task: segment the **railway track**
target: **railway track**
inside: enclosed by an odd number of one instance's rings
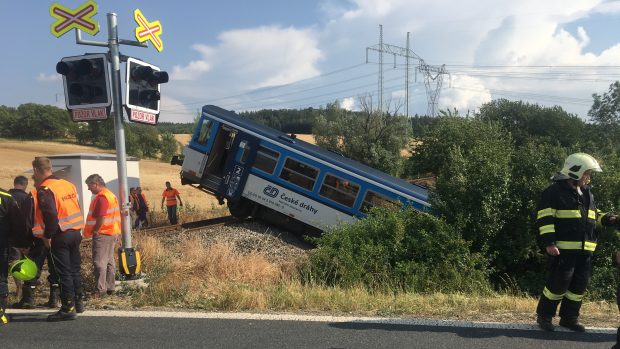
[[[170,233],[185,231],[190,231],[200,229],[207,227],[213,227],[220,226],[231,223],[239,222],[242,221],[232,216],[225,216],[223,217],[219,217],[202,220],[198,221],[182,223],[182,224],[164,226],[144,229],[139,230],[140,233],[151,235]]]

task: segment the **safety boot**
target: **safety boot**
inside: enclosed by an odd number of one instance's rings
[[[75,309],[78,314],[82,313],[85,311],[84,296],[83,291],[82,293],[78,293],[78,294],[75,299]]]
[[[22,288],[22,297],[19,302],[13,304],[12,307],[15,309],[33,309],[35,308],[34,299],[34,294],[36,287],[37,286],[32,286],[24,284]]]
[[[52,308],[53,309],[58,308],[58,306],[60,295],[60,290],[59,285],[55,284],[51,284],[53,285],[50,285],[50,292],[48,302],[44,305],[48,308]]]
[[[560,326],[564,327],[576,332],[585,332],[586,330],[585,326],[584,326],[578,322],[578,318],[574,317],[575,318],[561,318],[559,322]]]
[[[6,309],[8,302],[8,297],[6,296],[0,296],[0,325],[5,325],[9,323],[9,319],[7,314],[6,313]]]
[[[537,317],[537,322],[540,328],[546,331],[554,331],[555,327],[552,322],[552,317],[548,317],[539,315]]]
[[[48,316],[47,319],[48,322],[67,321],[76,319],[77,315],[75,307],[74,300],[67,300],[61,299],[62,305],[59,311],[55,313]]]

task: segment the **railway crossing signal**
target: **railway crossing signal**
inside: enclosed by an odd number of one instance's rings
[[[108,68],[108,62],[106,54],[87,54],[82,56],[64,57],[56,66],[56,71],[63,76],[63,81],[66,106],[72,113],[74,121],[82,121],[107,119],[107,110],[111,105],[112,101],[110,89],[110,76]]]
[[[167,83],[169,79],[167,72],[161,71],[158,67],[131,57],[127,59],[126,70],[126,106],[130,109],[129,118],[132,121],[156,125],[160,107],[160,84]]]

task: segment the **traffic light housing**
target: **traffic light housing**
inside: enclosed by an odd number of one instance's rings
[[[110,75],[108,67],[108,60],[106,54],[87,54],[82,56],[64,57],[56,66],[56,71],[63,76],[63,80],[66,106],[69,110],[95,108],[106,108],[110,107],[112,102],[110,84]]]
[[[126,72],[126,106],[131,109],[137,111],[154,114],[155,115],[159,114],[161,93],[160,95],[160,84],[167,83],[169,79],[167,72],[163,71],[158,67],[131,57],[127,59]]]

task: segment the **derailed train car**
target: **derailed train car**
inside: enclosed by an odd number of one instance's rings
[[[191,185],[216,197],[222,205],[226,202],[232,215],[240,218],[255,217],[283,227],[292,231],[314,235],[343,222],[351,222],[364,217],[370,208],[376,205],[395,204],[399,206],[411,206],[419,210],[426,211],[430,209],[427,189],[394,177],[342,156],[250,120],[243,118],[232,112],[210,105],[203,107],[201,116],[190,142],[184,149],[182,156],[175,156],[170,163],[182,166],[181,181],[183,185]]]

